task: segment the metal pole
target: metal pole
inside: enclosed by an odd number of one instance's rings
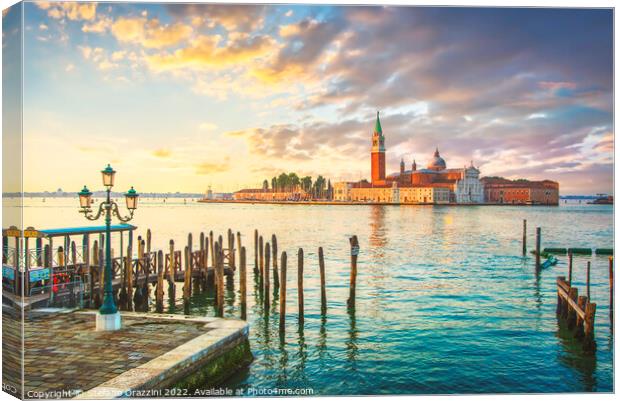
[[[101,307],[99,311],[102,314],[115,314],[117,311],[113,296],[112,277],[111,254],[111,210],[110,187],[107,190],[107,199],[105,207],[106,209],[105,221],[106,225],[106,232],[105,251],[106,255],[105,274],[105,278],[104,299]]]

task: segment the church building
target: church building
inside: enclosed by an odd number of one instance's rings
[[[399,171],[386,176],[385,147],[385,140],[378,111],[372,137],[371,158],[371,181],[362,181],[354,183],[338,183],[334,185],[334,200],[349,201],[366,201],[386,203],[484,203],[484,185],[479,181],[480,172],[472,163],[468,167],[448,169],[446,162],[440,155],[438,147],[426,168],[418,169],[414,159],[410,169],[405,169],[405,161],[401,160]]]

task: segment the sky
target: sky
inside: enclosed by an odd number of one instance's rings
[[[99,171],[109,162],[117,171],[118,191],[133,185],[139,191],[178,191],[205,192],[209,185],[216,191],[232,191],[247,187],[259,187],[264,179],[289,171],[315,176],[321,174],[334,182],[370,177],[370,146],[376,113],[379,109],[386,142],[388,173],[398,170],[400,159],[425,167],[437,146],[450,169],[474,163],[484,176],[557,180],[562,194],[612,193],[613,187],[613,139],[612,10],[575,9],[445,8],[355,6],[159,4],[137,3],[36,3],[24,3],[23,92],[24,191],[78,190],[85,184],[100,189]],[[2,12],[5,27],[20,14],[13,9]],[[9,45],[12,35],[6,28],[3,33],[3,51]]]

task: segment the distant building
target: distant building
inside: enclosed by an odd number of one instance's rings
[[[310,194],[300,189],[298,190],[287,192],[279,192],[269,189],[243,189],[233,194],[233,200],[258,201],[301,201],[310,200]]]
[[[546,205],[559,205],[559,183],[550,180],[536,181],[531,181],[523,179],[517,180],[510,180],[500,177],[486,177],[481,180],[484,184],[485,198],[486,202],[504,204],[523,204]]]
[[[334,184],[334,201],[360,201],[398,203],[482,203],[484,199],[484,188],[479,179],[480,171],[472,164],[468,167],[448,169],[445,161],[437,148],[426,169],[418,169],[414,159],[410,170],[405,170],[405,161],[401,160],[399,171],[386,176],[385,153],[385,140],[378,112],[372,137],[371,158],[371,181],[349,182],[342,182]]]

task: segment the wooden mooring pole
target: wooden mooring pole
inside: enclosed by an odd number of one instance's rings
[[[357,267],[357,260],[359,252],[359,243],[356,234],[349,239],[350,243],[351,266],[350,279],[350,290],[349,297],[347,302],[348,308],[354,308],[355,306],[356,287]]]
[[[241,319],[247,320],[247,283],[246,260],[246,251],[245,247],[240,247],[240,289],[241,315]]]
[[[184,310],[185,314],[189,314],[190,310],[189,306],[190,302],[191,286],[191,271],[189,249],[187,245],[184,250],[185,258],[184,280],[183,291],[183,296]]]
[[[264,305],[265,313],[269,312],[270,290],[270,250],[270,246],[269,242],[266,242],[265,247],[265,261],[264,278],[263,283],[264,281]],[[276,257],[274,254],[274,258]]]
[[[263,242],[263,237],[259,235],[259,243],[258,241],[259,247],[259,279],[260,289],[262,292],[263,286],[264,264],[264,260],[263,249],[264,251]]]
[[[258,230],[255,229],[254,234],[254,274],[255,272],[255,275],[258,270]]]
[[[527,252],[527,221],[525,218],[523,221],[522,246],[522,252],[523,256],[526,256]]]
[[[163,306],[164,292],[163,288],[164,282],[164,266],[163,261],[164,255],[160,249],[157,254],[157,277],[156,300],[156,310],[159,314],[163,312]]]
[[[591,301],[590,292],[590,278],[591,262],[589,261],[587,262],[586,273],[586,295],[589,301],[590,299]]]
[[[298,317],[299,325],[303,327],[304,321],[304,296],[303,283],[304,253],[302,248],[299,248],[298,253],[298,268],[297,272],[298,294],[298,313],[299,313]]]
[[[278,256],[277,238],[275,234],[273,234],[272,237],[272,244],[273,266],[273,272],[274,290],[278,288],[279,286],[279,280],[278,267],[277,258],[278,260],[277,254]]]
[[[284,333],[285,329],[286,302],[286,284],[287,276],[286,278],[287,270],[287,256],[286,252],[282,252],[281,259],[281,264],[280,269],[281,273],[280,286],[280,298],[279,300],[280,306],[279,327],[280,333]]]
[[[326,293],[325,286],[325,266],[324,262],[323,247],[318,247],[319,267],[320,278],[321,292],[321,311],[323,315],[326,313],[327,309]]]
[[[573,262],[573,254],[571,250],[569,250],[568,253],[568,282],[570,286],[572,283]]]
[[[613,331],[613,310],[614,302],[613,304],[614,297],[613,293],[614,283],[613,261],[613,260],[613,256],[609,258],[609,301],[610,319],[612,323],[611,327]]]
[[[217,317],[223,317],[224,313],[224,259],[222,245],[221,247],[221,240],[218,245],[217,268]]]
[[[536,266],[535,264],[536,269],[540,269],[541,263],[540,264],[541,258],[540,259],[541,243],[541,228],[537,226],[536,231],[536,256],[535,254],[536,260]]]

